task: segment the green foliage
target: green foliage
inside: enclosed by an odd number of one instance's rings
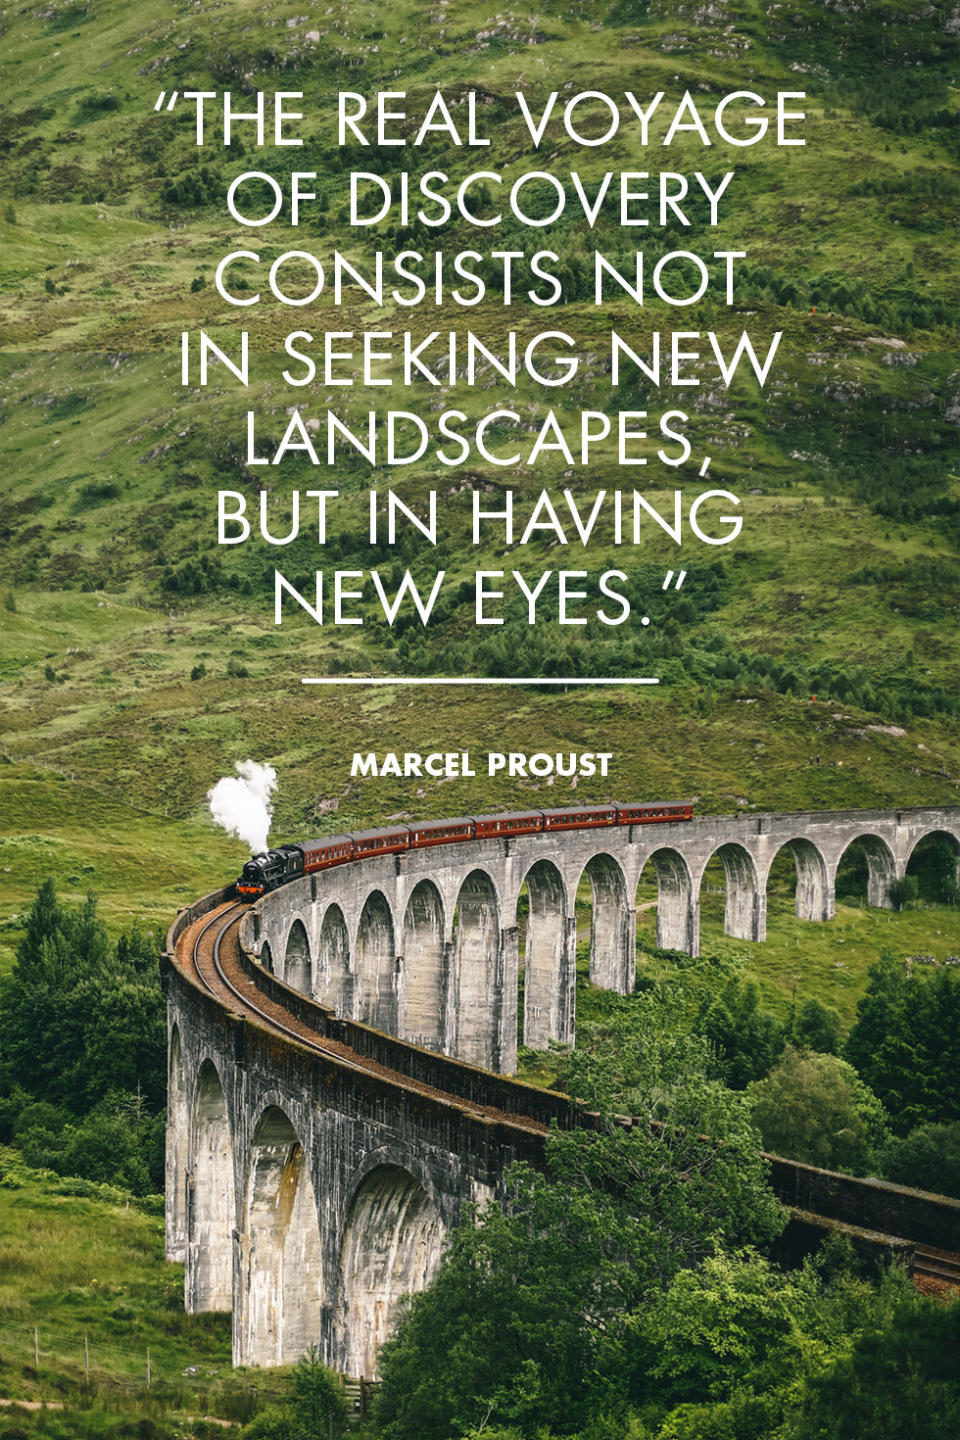
[[[882,1154],[881,1167],[884,1177],[900,1184],[951,1196],[960,1200],[960,1120],[944,1123],[930,1123],[919,1126],[904,1137],[894,1139]]]
[[[675,1310],[665,1300],[636,1318],[644,1415],[656,1440],[808,1440],[827,1435],[850,1440],[879,1436],[870,1419],[878,1398],[892,1435],[901,1433],[893,1419],[896,1404],[908,1404],[910,1393],[930,1389],[920,1404],[917,1436],[928,1433],[921,1426],[952,1412],[958,1386],[942,1383],[952,1364],[950,1349],[960,1305],[948,1312],[917,1293],[904,1272],[894,1267],[873,1283],[858,1274],[848,1242],[834,1239],[798,1272],[786,1276],[755,1255],[720,1257],[700,1272],[680,1274],[670,1290],[678,1298]],[[843,1375],[853,1392],[831,1417],[828,1400]],[[868,1374],[869,1355],[892,1362],[879,1386]],[[949,1360],[924,1339],[917,1343],[908,1337],[915,1333],[940,1337]],[[857,1428],[858,1405],[866,1418],[864,1431]]]
[[[568,1182],[592,1188],[613,1178],[644,1235],[644,1270],[660,1284],[681,1264],[703,1258],[722,1236],[728,1244],[767,1243],[783,1225],[780,1208],[768,1188],[766,1168],[745,1097],[734,1093],[714,1078],[710,1046],[698,1036],[686,1033],[671,1013],[669,998],[654,993],[635,997],[632,1013],[583,1029],[560,1077],[568,1093],[604,1118],[596,1130],[576,1129],[552,1135],[549,1150],[551,1172]],[[617,1115],[636,1117],[628,1128],[617,1122]]]
[[[904,1298],[882,1325],[866,1324],[851,1348],[806,1381],[801,1411],[789,1432],[789,1440],[887,1440],[895,1434],[898,1440],[953,1440],[960,1429],[960,1306],[919,1305]]]
[[[249,1424],[244,1427],[241,1433],[244,1440],[290,1440],[290,1416],[287,1408],[279,1405],[270,1405],[263,1408]]]
[[[641,1394],[668,1408],[728,1396],[745,1376],[768,1364],[789,1338],[804,1296],[797,1281],[781,1273],[759,1254],[746,1251],[732,1255],[720,1252],[707,1258],[699,1268],[679,1271],[666,1290],[632,1318],[637,1386]]]
[[[137,1195],[156,1194],[162,1190],[164,1177],[164,1126],[161,1117],[149,1114],[135,1095],[118,1095],[108,1099],[77,1121],[62,1111],[40,1116],[35,1113],[46,1107],[31,1104],[18,1114],[13,1137],[26,1162],[31,1166],[121,1187]]]
[[[391,1440],[445,1440],[485,1424],[517,1425],[525,1435],[534,1424],[545,1424],[561,1435],[576,1430],[585,1416],[597,1383],[611,1369],[611,1328],[615,1336],[621,1311],[636,1297],[638,1280],[631,1227],[615,1201],[575,1186],[553,1183],[521,1166],[511,1173],[508,1209],[488,1206],[455,1232],[437,1278],[429,1290],[413,1298],[395,1338],[381,1352],[382,1387],[377,1414],[383,1435]]]
[[[336,1375],[320,1362],[317,1351],[313,1349],[298,1361],[293,1372],[293,1410],[305,1440],[325,1440],[330,1431],[335,1427],[339,1430],[347,1420],[347,1406],[342,1388]]]
[[[799,1050],[788,1044],[778,1065],[764,1080],[751,1084],[748,1092],[754,1118],[768,1150],[816,1166],[865,1173],[885,1139],[887,1118],[880,1102],[857,1075],[852,1066],[835,1056]]]
[[[918,965],[908,974],[905,966],[890,956],[871,967],[868,991],[858,1005],[857,1018],[848,1038],[844,1054],[888,1110],[894,1130],[901,1135],[923,1123],[960,1119],[960,1099],[955,1082],[960,1064],[960,976],[955,968],[941,968],[931,975],[922,974]]]
[[[168,567],[163,571],[162,586],[165,591],[186,595],[200,595],[223,588],[229,582],[223,571],[219,557],[204,555],[198,561],[188,559],[176,569]]]
[[[712,1056],[706,1042],[671,1029],[657,997],[637,997],[628,1019],[620,1014],[604,1025],[586,1026],[564,1069],[565,1084],[597,1115],[596,1128],[553,1132],[548,1143],[548,1178],[519,1166],[511,1174],[507,1209],[488,1206],[455,1232],[434,1285],[410,1302],[408,1312],[382,1358],[384,1381],[378,1417],[388,1440],[446,1440],[486,1425],[515,1426],[525,1437],[544,1425],[554,1434],[567,1436],[624,1399],[627,1318],[685,1266],[707,1257],[720,1240],[768,1243],[782,1227],[782,1211],[767,1187],[766,1170],[744,1101],[710,1076]],[[639,1117],[626,1128],[615,1118],[618,1111]]]
[[[344,1433],[348,1412],[343,1390],[338,1377],[320,1362],[317,1352],[314,1348],[297,1362],[290,1378],[291,1392],[284,1403],[265,1406],[242,1431],[243,1440],[329,1440]]]
[[[799,1049],[806,1049],[822,1054],[839,1054],[842,1033],[842,1022],[838,1012],[812,995],[802,1002],[790,1026],[790,1040]]]
[[[183,208],[198,208],[208,205],[219,197],[218,175],[207,165],[202,165],[199,169],[187,171],[175,179],[167,180],[161,191],[162,200],[168,205]]]
[[[2,1124],[15,1134],[31,1164],[121,1184],[141,1194],[162,1185],[162,1143],[160,1122],[156,1118],[165,1103],[165,1018],[153,947],[136,927],[114,947],[109,942],[92,893],[78,909],[60,905],[52,881],[45,881],[31,907],[13,969],[0,985],[0,1078]]]
[[[919,844],[914,852],[908,865],[908,877],[916,880],[920,897],[933,903],[956,905],[960,902],[960,891],[958,887],[958,850],[956,842],[946,836],[930,836]]]
[[[759,986],[754,982],[729,981],[714,1001],[704,1003],[696,1028],[716,1049],[724,1079],[733,1089],[742,1090],[751,1081],[759,1079],[767,1073],[783,1049],[784,1039],[781,1027],[773,1015],[761,1006]]]
[[[904,875],[891,881],[887,888],[888,898],[896,910],[901,911],[917,899],[919,892],[919,882],[916,876]]]

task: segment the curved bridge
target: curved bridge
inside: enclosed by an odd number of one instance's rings
[[[516,1069],[521,928],[523,924],[523,1043],[533,1049],[574,1041],[576,894],[587,879],[591,889],[590,979],[599,986],[630,994],[635,983],[636,893],[642,874],[657,882],[657,945],[699,954],[700,892],[706,867],[716,856],[722,863],[726,889],[724,933],[756,943],[766,938],[766,888],[774,860],[786,850],[796,866],[796,916],[820,923],[833,917],[837,869],[848,848],[858,844],[867,861],[867,904],[887,907],[889,882],[903,876],[916,845],[932,834],[942,834],[960,852],[960,817],[955,807],[885,811],[844,811],[694,818],[690,821],[547,833],[478,840],[359,861],[287,884],[254,907],[242,939],[275,974],[342,1014],[477,1065],[511,1074]],[[525,886],[527,911],[519,903]]]
[[[687,948],[695,947],[697,897],[706,861],[718,852],[726,870],[728,931],[762,935],[764,887],[774,855],[788,845],[798,865],[798,914],[828,919],[838,861],[852,840],[866,837],[874,900],[884,899],[886,877],[902,874],[919,839],[942,832],[960,849],[957,810],[928,810],[713,819],[622,832],[533,836],[368,860],[292,883],[249,908],[234,902],[231,886],[180,912],[169,933],[161,972],[168,1002],[167,1255],[186,1262],[185,1301],[188,1311],[232,1310],[234,1364],[291,1363],[316,1342],[326,1363],[347,1374],[375,1376],[377,1349],[394,1325],[401,1297],[428,1284],[463,1202],[501,1195],[504,1171],[519,1158],[541,1165],[548,1126],[590,1123],[564,1098],[492,1072],[515,1056],[519,894],[527,884],[527,1034],[534,1043],[573,1038],[573,897],[584,874],[594,886],[591,970],[597,982],[627,990],[633,976],[633,893],[644,863],[653,860],[666,915],[657,922],[662,942],[682,937],[669,928],[685,916]],[[895,1233],[941,1248],[960,1249],[960,1204],[952,1202],[946,1241],[943,1214],[923,1209]],[[870,1225],[864,1215],[890,1187],[833,1176],[827,1188],[834,1214],[842,1194],[846,1218]],[[820,1211],[810,1168],[778,1160],[773,1168],[779,1193],[798,1211]],[[268,951],[277,956],[291,986],[267,968]],[[391,1028],[413,1029],[421,1045],[384,1033]],[[467,1060],[437,1053],[454,1045]]]

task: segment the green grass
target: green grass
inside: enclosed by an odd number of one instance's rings
[[[150,810],[132,805],[108,786],[77,782],[51,769],[9,763],[3,766],[4,834],[0,836],[0,874],[3,878],[0,905],[0,970],[10,967],[25,913],[44,878],[53,878],[62,899],[76,903],[91,889],[100,896],[100,913],[114,935],[136,922],[160,944],[174,912],[236,871],[247,851],[215,829],[209,821],[170,821],[159,808]]]
[[[868,969],[884,952],[898,956],[931,955],[941,963],[960,948],[960,913],[950,906],[930,906],[900,912],[839,903],[834,918],[824,925],[796,919],[791,900],[773,896],[768,905],[767,940],[759,945],[724,937],[722,930],[722,900],[708,896],[702,905],[701,954],[741,966],[743,975],[760,983],[765,1003],[782,1019],[786,1019],[792,1006],[811,996],[837,1009],[847,1030],[855,1019],[857,1003],[866,990]],[[641,951],[638,956],[638,976],[664,974],[664,964]],[[652,941],[650,911],[642,916],[645,941]]]
[[[175,851],[218,773],[251,752],[281,768],[278,833],[316,828],[319,800],[328,830],[402,811],[434,814],[527,803],[530,786],[437,785],[350,784],[352,748],[420,748],[425,738],[417,698],[304,693],[301,675],[431,668],[483,673],[492,663],[465,607],[455,605],[408,655],[383,624],[338,630],[295,611],[274,628],[270,573],[274,563],[305,590],[316,568],[391,568],[395,557],[361,543],[367,486],[394,484],[409,502],[439,487],[444,543],[410,562],[421,581],[442,564],[454,589],[477,568],[558,568],[563,551],[537,540],[519,557],[497,542],[470,546],[464,486],[505,477],[480,465],[452,473],[425,461],[405,469],[334,467],[336,557],[303,539],[286,548],[214,546],[215,490],[251,483],[238,453],[245,409],[276,430],[288,401],[354,416],[371,405],[427,406],[434,392],[284,390],[272,347],[303,316],[270,302],[245,313],[255,356],[249,392],[217,375],[206,391],[179,387],[179,331],[202,326],[233,346],[239,317],[210,286],[216,260],[237,241],[220,203],[229,177],[255,162],[288,169],[290,152],[197,152],[188,113],[154,114],[154,93],[190,82],[220,88],[241,72],[268,88],[286,63],[310,98],[302,165],[315,168],[331,207],[321,224],[254,232],[256,246],[275,255],[291,244],[369,261],[374,242],[396,249],[399,237],[349,231],[339,216],[349,166],[367,157],[335,150],[331,98],[344,81],[368,91],[401,72],[413,114],[436,89],[483,85],[498,101],[483,118],[494,142],[484,160],[512,177],[535,162],[510,94],[521,84],[536,99],[555,85],[713,97],[742,84],[745,65],[758,90],[807,89],[807,148],[704,153],[689,136],[668,159],[678,171],[729,164],[736,170],[719,232],[643,233],[644,245],[723,243],[749,251],[738,303],[677,310],[616,300],[599,310],[580,298],[552,312],[489,301],[471,311],[377,308],[356,288],[308,313],[313,331],[471,326],[489,343],[561,323],[591,356],[583,381],[548,397],[566,424],[580,407],[687,405],[695,457],[674,476],[652,466],[640,480],[661,507],[671,484],[699,491],[698,457],[712,455],[711,480],[742,495],[743,537],[720,552],[684,547],[695,616],[658,597],[662,573],[680,557],[654,525],[636,555],[614,547],[609,524],[565,563],[630,571],[638,612],[655,602],[655,624],[610,633],[593,621],[569,655],[558,626],[538,625],[537,638],[565,664],[663,676],[661,694],[430,696],[430,748],[593,745],[618,753],[611,784],[581,798],[697,793],[702,810],[953,801],[960,758],[949,704],[960,677],[949,633],[958,612],[949,511],[960,495],[944,423],[954,393],[951,326],[922,307],[951,293],[949,203],[956,186],[941,107],[957,111],[938,25],[896,9],[896,44],[868,19],[801,4],[774,18],[750,0],[723,21],[673,5],[545,6],[534,19],[512,11],[483,42],[487,10],[468,0],[450,5],[429,50],[413,4],[332,6],[311,31],[294,5],[235,4],[199,14],[104,0],[95,8],[15,17],[4,72],[13,146],[0,163],[15,215],[0,222],[6,270],[5,401],[0,438],[8,532],[1,577],[18,609],[4,612],[0,654],[6,754],[167,817]],[[633,342],[671,326],[784,339],[766,391],[740,379],[725,393],[702,361],[698,390],[611,393],[598,357],[612,325]],[[635,483],[607,451],[569,477],[555,459],[505,475],[520,492],[569,483],[579,497]],[[549,165],[588,177],[638,163],[628,128],[597,152],[552,135]],[[624,237],[605,221],[592,235],[565,219],[542,237],[566,256],[624,248]],[[165,187],[206,165],[213,178],[200,206],[164,200]],[[317,483],[307,466],[288,464],[267,478],[278,523],[288,489]],[[400,154],[414,170],[442,162],[459,178],[477,156],[437,148]],[[714,606],[701,614],[699,566],[721,557],[727,572]],[[216,560],[197,595],[164,583],[204,558]],[[900,135],[880,113],[910,61]],[[490,406],[490,391],[458,389],[451,399],[475,421]],[[509,630],[506,663],[534,647],[524,625]],[[461,226],[433,237],[451,250],[477,240]],[[525,381],[511,397],[523,412],[546,397]],[[735,681],[716,676],[713,659],[728,651],[741,668]],[[773,658],[786,674],[759,679],[743,661]],[[925,579],[848,583],[862,569]],[[902,519],[896,504],[923,495],[917,511]],[[907,732],[895,737],[867,727],[893,721]],[[91,47],[105,63],[90,75]]]
[[[6,1415],[8,1420],[61,1440],[90,1435],[131,1434],[121,1428],[131,1414],[153,1416],[164,1440],[183,1430],[183,1415],[218,1415],[236,1420],[255,1410],[254,1390],[276,1392],[283,1378],[271,1374],[269,1381],[230,1369],[230,1316],[186,1314],[183,1309],[183,1269],[163,1259],[163,1224],[157,1201],[128,1201],[117,1191],[24,1168],[13,1151],[0,1152],[0,1397],[32,1402],[51,1401],[64,1408],[41,1419],[37,1414]],[[218,1432],[213,1426],[187,1430],[197,1438]],[[34,1328],[38,1333],[40,1367],[34,1365]],[[146,1386],[146,1353],[150,1347],[151,1387]],[[85,1368],[84,1337],[87,1341],[90,1373]]]

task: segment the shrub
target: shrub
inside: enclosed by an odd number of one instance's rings
[[[905,1137],[893,1140],[883,1154],[882,1167],[884,1177],[897,1183],[931,1191],[960,1199],[960,1120],[947,1123],[930,1123],[917,1127]]]
[[[886,1141],[886,1117],[881,1103],[859,1077],[852,1066],[835,1056],[802,1051],[788,1044],[778,1065],[767,1078],[748,1086],[755,1121],[769,1150],[799,1161],[828,1168],[839,1168],[862,1174],[871,1164],[876,1150]]]

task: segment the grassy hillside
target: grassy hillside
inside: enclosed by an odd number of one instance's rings
[[[163,1225],[155,1198],[133,1202],[109,1188],[27,1169],[13,1151],[0,1149],[0,1393],[6,1402],[49,1403],[49,1410],[5,1408],[0,1421],[4,1436],[44,1435],[56,1440],[74,1440],[149,1434],[161,1440],[187,1435],[204,1440],[245,1419],[284,1382],[278,1375],[251,1385],[247,1373],[230,1370],[230,1317],[223,1315],[186,1316],[182,1303],[183,1270],[163,1259]],[[145,1370],[148,1347],[151,1369],[149,1389]],[[84,1365],[84,1337],[87,1342],[89,1378]],[[34,1365],[36,1328],[40,1365]]]
[[[947,4],[768,8],[747,0],[696,9],[673,0],[547,5],[496,12],[474,3],[335,5],[307,18],[293,3],[196,5],[88,0],[5,14],[0,457],[3,549],[0,561],[4,867],[3,914],[14,915],[47,869],[71,892],[96,884],[112,921],[139,912],[158,924],[179,897],[220,881],[243,853],[205,822],[205,790],[239,758],[269,759],[281,773],[275,834],[347,828],[389,815],[459,812],[570,798],[567,783],[350,781],[349,758],[358,749],[605,749],[616,755],[609,780],[581,783],[579,798],[695,794],[701,810],[954,802],[960,755],[955,736],[958,481],[950,447],[959,401],[950,225],[959,182],[951,160],[959,107],[948,77],[955,43]],[[348,169],[499,169],[509,179],[539,164],[594,186],[606,169],[736,170],[719,226],[619,231],[611,215],[589,233],[572,211],[547,231],[498,227],[496,244],[560,254],[569,302],[549,310],[503,305],[498,291],[476,309],[377,307],[357,285],[302,312],[266,303],[238,316],[211,286],[217,259],[240,242],[270,258],[293,246],[371,266],[373,249],[484,247],[484,235],[460,223],[441,229],[350,231],[345,215]],[[516,469],[369,466],[352,458],[318,474],[302,462],[254,472],[243,463],[242,414],[253,407],[276,443],[292,403],[317,416],[330,406],[347,421],[387,404],[431,415],[442,399],[476,419],[501,400],[535,421],[551,402],[563,423],[581,409],[687,408],[693,456],[679,472],[620,470],[608,450],[570,476],[554,461]],[[493,348],[509,330],[566,329],[588,359],[570,390],[475,388],[289,391],[268,348],[298,324],[322,331],[472,328]],[[585,150],[557,134],[546,153],[532,152],[511,96],[587,90],[694,96],[704,109],[732,88],[806,90],[806,149],[703,150],[693,140],[644,155],[626,125],[611,145]],[[586,550],[534,541],[523,552],[469,544],[466,489],[629,489],[641,473],[644,495],[663,510],[675,482],[689,498],[710,482],[740,494],[745,528],[731,547],[675,546],[651,523],[636,554],[616,545],[606,520]],[[626,569],[636,613],[622,629],[530,627],[514,602],[502,631],[475,630],[468,582],[477,566],[536,574],[562,566]],[[333,98],[342,89],[406,88],[411,115],[436,91],[481,90],[490,150],[338,151]],[[310,594],[316,568],[394,571],[398,561],[422,581],[442,566],[450,577],[434,624],[317,626],[300,610],[273,626],[272,566]],[[745,328],[760,346],[778,328],[785,335],[767,388],[739,378],[727,393],[705,355],[689,368],[698,390],[611,389],[601,353],[611,326],[643,349],[652,330],[714,330],[727,349]],[[677,247],[746,249],[733,305],[590,304],[582,279],[592,249],[623,257],[639,236],[650,259]],[[303,89],[309,114],[303,151],[196,150],[189,112],[153,113],[158,92],[186,88]],[[300,676],[361,673],[507,674],[659,674],[658,690],[392,693],[306,690]],[[255,491],[268,486],[273,523],[283,529],[290,491],[324,485],[342,492],[329,545],[216,547],[216,489]],[[297,231],[279,222],[243,233],[225,217],[225,186],[245,167],[291,168],[316,169],[322,200]],[[412,505],[441,490],[441,545],[372,550],[362,537],[367,488],[391,485]],[[179,332],[204,326],[228,347],[248,322],[256,361],[250,392],[224,380],[203,391],[179,387]],[[664,596],[661,577],[681,559],[689,574],[681,595]]]

